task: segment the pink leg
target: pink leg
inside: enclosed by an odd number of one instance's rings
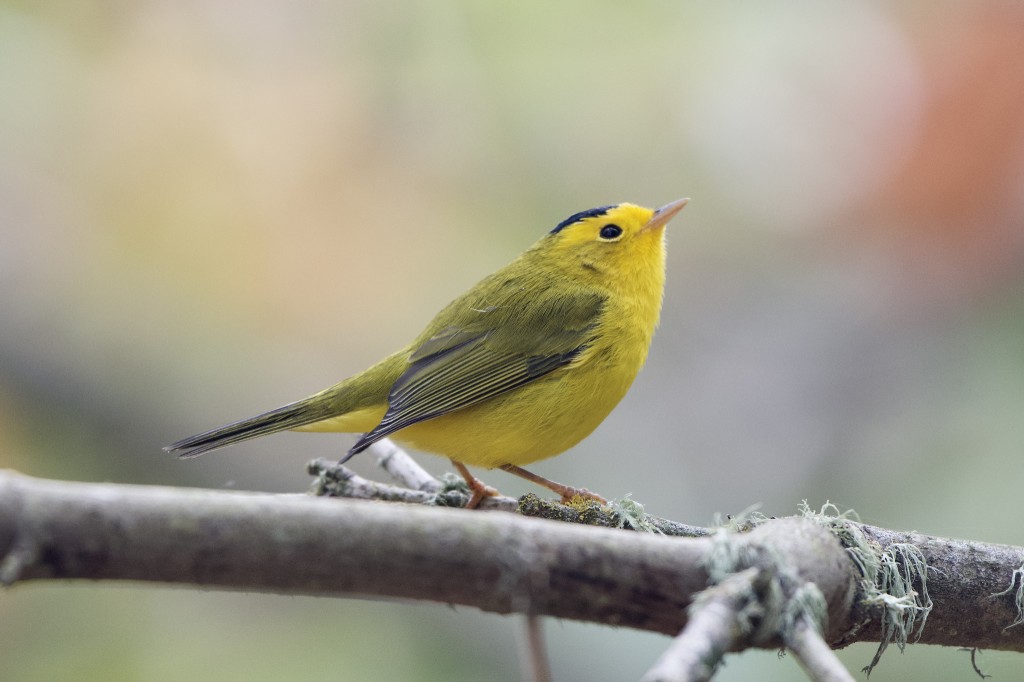
[[[567,502],[576,497],[580,497],[597,501],[601,504],[608,504],[607,500],[602,497],[583,488],[576,488],[555,482],[535,474],[515,465],[503,465],[499,468],[509,473],[519,476],[539,485],[547,488],[560,495],[563,502]]]

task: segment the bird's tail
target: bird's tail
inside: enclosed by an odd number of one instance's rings
[[[163,448],[166,452],[177,452],[180,458],[189,458],[196,457],[212,450],[245,441],[253,438],[299,427],[323,420],[330,415],[322,400],[314,401],[311,397],[278,408],[262,414],[220,427],[183,439]]]

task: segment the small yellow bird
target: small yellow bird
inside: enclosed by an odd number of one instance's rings
[[[644,363],[660,315],[665,279],[664,227],[689,201],[683,198],[654,210],[627,203],[590,209],[571,215],[508,265],[491,274],[440,311],[412,343],[369,368],[312,396],[259,415],[190,437],[164,448],[184,458],[282,430],[364,433],[341,461],[345,461],[386,436],[416,449],[449,457],[472,489],[471,507],[495,491],[474,478],[464,464],[505,470],[547,487],[567,499],[579,494],[603,501],[599,496],[533,475],[520,466],[562,453],[590,434],[622,399]]]

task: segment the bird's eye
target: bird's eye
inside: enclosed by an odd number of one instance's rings
[[[610,224],[603,227],[600,231],[599,235],[601,239],[608,240],[612,240],[618,238],[622,233],[622,228],[614,224]]]

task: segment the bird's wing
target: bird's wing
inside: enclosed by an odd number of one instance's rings
[[[542,295],[530,301],[509,300],[500,305],[468,306],[445,309],[441,315],[451,318],[442,330],[419,345],[411,354],[409,367],[393,385],[388,398],[389,408],[379,424],[356,443],[345,459],[407,426],[467,407],[528,383],[572,362],[590,344],[605,298],[597,293],[585,292],[569,296]]]

